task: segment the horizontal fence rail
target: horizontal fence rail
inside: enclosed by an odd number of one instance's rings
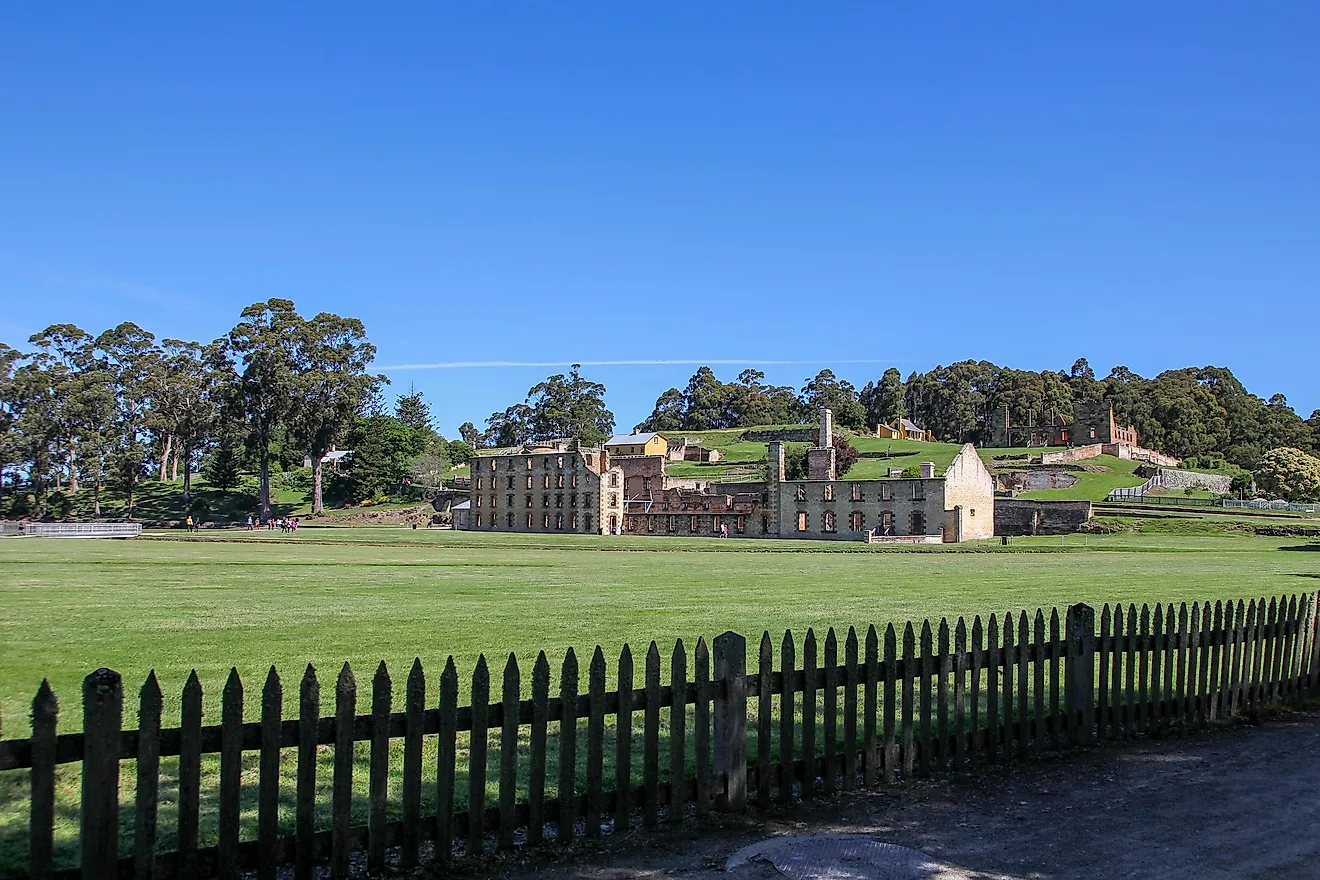
[[[234,670],[223,688],[219,725],[202,725],[202,687],[194,671],[182,691],[180,727],[162,728],[163,693],[153,672],[139,690],[138,729],[123,729],[124,687],[118,672],[100,669],[83,680],[81,733],[57,733],[58,701],[45,681],[33,701],[30,738],[0,740],[0,771],[28,774],[29,822],[27,869],[30,877],[238,877],[246,871],[271,879],[286,865],[301,879],[328,862],[332,877],[347,877],[352,853],[365,852],[368,873],[415,864],[641,827],[649,828],[712,810],[764,809],[865,787],[1030,758],[1046,750],[1093,745],[1166,731],[1202,728],[1320,693],[1317,594],[1230,602],[1142,605],[1070,606],[1062,621],[1056,609],[888,627],[838,635],[761,636],[750,657],[744,637],[728,632],[690,652],[678,640],[668,658],[669,684],[663,686],[660,648],[652,641],[638,669],[626,644],[613,668],[617,689],[606,691],[607,660],[598,646],[582,676],[573,650],[564,656],[554,696],[545,652],[535,658],[526,699],[519,661],[509,654],[495,695],[484,655],[471,673],[469,706],[458,706],[459,678],[452,657],[439,676],[438,699],[428,705],[426,674],[418,660],[405,678],[403,712],[393,711],[394,682],[382,661],[371,680],[369,713],[360,715],[356,676],[346,663],[323,702],[319,677],[310,664],[298,685],[295,718],[285,718],[284,684],[272,666],[258,696],[260,720],[244,721],[245,686]],[[58,854],[57,775],[76,769],[82,790],[76,808],[79,863]],[[165,851],[158,819],[169,788],[175,847]],[[121,804],[121,773],[135,779],[133,803]],[[203,817],[215,814],[207,846],[201,846]],[[369,754],[356,780],[358,742]]]

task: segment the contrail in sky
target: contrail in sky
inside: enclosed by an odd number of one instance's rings
[[[896,363],[892,360],[876,359],[849,359],[822,358],[811,360],[722,359],[643,359],[621,360],[545,361],[462,361],[392,365],[375,367],[385,371],[519,367],[567,367],[577,364],[583,366],[697,365],[745,365],[749,366],[839,364],[867,364]]]

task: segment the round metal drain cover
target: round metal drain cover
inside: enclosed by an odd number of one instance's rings
[[[725,871],[733,871],[758,859],[770,862],[779,873],[794,880],[955,880],[971,876],[964,871],[936,861],[920,851],[879,841],[863,835],[830,835],[820,834],[773,838],[744,848],[733,854],[726,863]]]

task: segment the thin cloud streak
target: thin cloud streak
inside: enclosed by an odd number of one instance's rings
[[[374,368],[385,371],[527,367],[569,367],[575,364],[582,366],[642,366],[665,365],[737,365],[758,366],[836,364],[867,364],[896,363],[892,360],[876,359],[846,359],[822,358],[811,360],[720,359],[641,359],[619,360],[545,361],[463,361],[381,366]]]

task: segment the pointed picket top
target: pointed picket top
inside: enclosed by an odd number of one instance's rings
[[[32,719],[34,726],[40,719],[47,718],[54,719],[58,713],[58,700],[47,679],[43,679],[33,700],[32,709]],[[154,671],[147,681],[154,682]],[[156,692],[159,699],[159,689],[157,685]],[[144,685],[144,693],[147,686]]]
[[[982,643],[984,633],[984,629],[981,616],[976,614],[973,619],[972,632],[972,636],[974,640],[978,645]]]
[[[237,699],[241,701],[243,694],[243,686],[240,677],[236,667],[232,667],[225,683],[222,695],[222,706],[228,706],[231,700]]]
[[[646,663],[648,670],[654,665],[657,670],[659,668],[660,656],[656,641],[652,640],[649,645],[646,655]]]
[[[425,676],[423,666],[419,657],[415,657],[414,662],[410,669],[406,685],[406,695],[422,704],[425,702]]]
[[[914,628],[912,622],[906,622],[903,638],[903,642],[905,650],[911,647],[915,648],[915,641],[916,637]]]
[[[510,652],[507,659],[503,675],[503,680],[506,690],[510,688],[516,689],[519,685],[520,679],[520,671],[516,656],[514,652]]]
[[[480,679],[488,682],[489,678],[489,671],[487,661],[483,652],[481,653],[474,668],[473,677],[474,682]]]
[[[987,645],[990,647],[998,647],[998,618],[996,614],[990,614],[988,617],[988,623],[986,629]]]
[[[571,681],[576,689],[578,678],[578,663],[574,649],[570,646],[567,650],[562,664],[561,677],[561,686],[564,681]]]
[[[949,638],[950,628],[946,617],[942,617],[937,628],[937,637],[941,644],[947,645]]]
[[[709,660],[709,650],[704,636],[699,637],[695,651],[695,657],[698,663]]]
[[[598,673],[602,678],[602,682],[606,672],[606,660],[601,645],[596,645],[592,658],[589,665],[589,676],[594,676]]]
[[[685,663],[686,659],[686,653],[684,643],[681,637],[676,639],[672,654],[673,660],[677,660],[681,657]],[[671,681],[671,685],[680,686],[685,682],[675,681]]]
[[[275,666],[271,665],[263,686],[262,697],[262,707],[269,707],[273,710],[281,709],[283,693],[281,680]]]
[[[306,690],[309,686],[319,688],[319,684],[315,668],[313,664],[309,662],[306,667],[301,684],[302,689]]]
[[[631,669],[633,665],[633,661],[631,649],[629,644],[625,643],[622,648],[619,658],[619,665],[621,669],[625,668]]]
[[[1050,618],[1051,638],[1057,638],[1059,627],[1059,617],[1057,607],[1051,609]],[[1116,611],[1116,614],[1121,612]]]
[[[832,626],[828,628],[825,643],[825,650],[828,655],[832,653],[837,653],[837,639],[835,630]]]
[[[875,625],[871,623],[868,627],[865,643],[865,649],[868,655],[875,654],[878,650],[878,635]]]
[[[453,657],[451,654],[447,659],[445,667],[441,675],[441,684],[442,688],[457,688],[457,673]]]
[[[550,669],[545,652],[543,650],[539,652],[533,668],[533,682],[540,683],[548,683],[550,675]]]
[[[816,649],[816,637],[813,628],[809,627],[804,640],[804,655],[810,652],[813,656]]]
[[[343,665],[339,674],[336,685],[336,689],[338,693],[347,693],[356,691],[356,684],[354,675],[351,669],[350,663],[346,661]]]
[[[929,619],[924,619],[922,625],[920,632],[920,637],[924,644],[930,642],[932,638],[932,628]]]
[[[200,716],[202,711],[202,687],[196,669],[192,669],[182,691],[182,708],[185,724],[191,710]]]
[[[163,702],[162,692],[154,669],[151,669],[140,691],[140,703],[142,710],[153,709],[157,718],[159,716]],[[49,688],[43,678],[43,687]],[[39,688],[38,697],[41,692]]]
[[[960,615],[957,620],[954,630],[954,637],[957,642],[964,645],[966,644],[967,629],[964,617]]]
[[[392,680],[388,672],[385,661],[381,660],[373,677],[372,689],[373,699],[373,713],[377,704],[382,705],[387,713],[392,705]]]
[[[850,625],[847,636],[845,640],[845,656],[850,649],[855,656],[856,655],[858,646],[858,639],[855,627]]]
[[[759,649],[759,657],[762,663],[770,664],[773,653],[773,644],[768,630],[764,630]]]

